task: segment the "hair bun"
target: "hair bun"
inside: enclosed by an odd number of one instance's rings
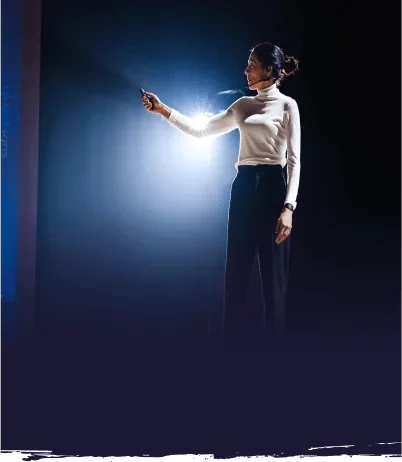
[[[298,60],[292,56],[288,56],[284,55],[283,66],[282,65],[283,71],[283,72],[286,76],[294,74],[298,69],[299,65],[299,60]]]

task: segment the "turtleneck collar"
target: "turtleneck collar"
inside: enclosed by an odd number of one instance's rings
[[[261,90],[256,90],[258,91],[258,95],[255,97],[262,98],[268,98],[277,95],[279,92],[279,90],[276,84],[277,83],[274,83],[268,87]]]

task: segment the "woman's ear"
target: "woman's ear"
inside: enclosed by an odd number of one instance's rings
[[[265,73],[265,77],[264,77],[265,79],[269,78],[272,74],[272,66],[266,66],[264,69]]]

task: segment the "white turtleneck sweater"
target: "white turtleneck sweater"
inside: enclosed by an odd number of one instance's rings
[[[255,97],[243,97],[234,102],[228,109],[210,118],[203,128],[196,127],[192,120],[175,110],[172,110],[168,122],[184,133],[197,137],[215,136],[224,134],[238,128],[240,132],[240,148],[236,168],[241,165],[280,164],[283,168],[287,163],[288,179],[287,193],[285,203],[291,203],[296,209],[300,174],[300,131],[300,118],[298,106],[295,100],[281,93],[277,86],[274,84],[269,87],[259,91]]]

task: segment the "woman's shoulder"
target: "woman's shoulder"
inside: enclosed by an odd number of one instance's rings
[[[253,101],[253,97],[243,96],[236,100],[229,106],[228,110],[233,110],[235,111],[240,110],[249,104],[252,99]]]
[[[249,104],[252,104],[255,98],[256,97],[250,96],[243,96],[239,98],[231,105],[234,107],[240,108],[245,106]]]
[[[278,88],[279,91],[278,92],[279,95],[284,101],[289,102],[295,101],[295,99],[291,97],[291,96],[286,93],[283,92],[282,88]]]
[[[284,106],[285,110],[297,109],[298,108],[298,104],[296,100],[292,97],[281,92],[282,97],[284,102]]]

